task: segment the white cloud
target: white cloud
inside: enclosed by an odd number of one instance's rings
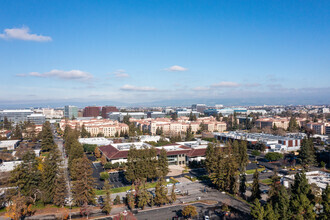
[[[34,72],[29,73],[28,76],[38,77],[47,78],[52,78],[50,77],[56,78],[68,80],[81,80],[83,81],[92,79],[93,77],[94,76],[89,73],[78,70],[73,70],[67,71],[54,69],[49,72],[42,73]],[[26,76],[23,74],[19,74],[21,75],[16,75],[19,76]]]
[[[34,41],[43,42],[52,41],[52,38],[48,36],[45,36],[34,34],[29,33],[29,30],[30,31],[28,27],[21,27],[23,28],[19,28],[5,29],[3,34],[0,34],[0,38],[7,39],[13,39],[29,41]]]
[[[175,65],[168,68],[165,68],[166,71],[187,71],[188,69],[181,66]]]
[[[126,84],[126,85],[123,86],[119,89],[126,91],[156,91],[157,89],[153,87],[139,87],[131,85]]]
[[[112,74],[117,78],[128,78],[129,77],[129,73],[128,75],[125,70],[121,69],[120,69],[116,71]]]
[[[224,87],[228,88],[233,87],[238,87],[241,85],[235,82],[225,81],[221,81],[223,82],[216,83],[211,86],[214,87]]]
[[[207,87],[206,87],[196,87],[192,89],[195,91],[206,91],[211,89]]]

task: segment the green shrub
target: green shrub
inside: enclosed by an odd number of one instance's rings
[[[101,180],[105,180],[109,178],[109,176],[110,176],[108,172],[101,172],[100,174],[100,178]]]

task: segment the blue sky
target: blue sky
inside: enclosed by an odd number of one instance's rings
[[[190,0],[172,1],[124,1],[8,1],[0,0],[0,49],[1,103],[42,103],[62,101],[104,102],[142,103],[166,100],[215,100],[219,103],[226,99],[238,100],[237,105],[241,104],[242,100],[262,100],[259,104],[271,104],[274,99],[279,104],[315,102],[329,104],[330,98],[330,1],[269,1],[219,1]]]

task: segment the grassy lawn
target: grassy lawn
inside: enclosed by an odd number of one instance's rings
[[[260,181],[260,182],[264,184],[269,185],[272,183],[272,180],[268,178],[269,179],[264,179]]]
[[[131,190],[131,186],[127,186],[123,187],[113,188],[111,190],[111,193],[116,193],[125,192],[129,190],[130,188]],[[147,183],[146,186],[147,189],[151,188],[155,188],[155,187],[157,183],[158,182],[153,182],[151,183]],[[104,190],[97,190],[95,191],[96,195],[103,195],[105,194]],[[166,185],[169,183],[173,183],[174,185],[175,181],[171,180],[170,181],[170,182],[163,183]]]
[[[0,213],[2,213],[6,212],[6,208],[1,208],[0,211]]]
[[[247,170],[246,173],[247,175],[251,174],[254,174],[255,170],[256,169],[251,169],[253,170]],[[264,168],[260,168],[259,167],[258,172],[260,172],[264,170],[266,169]]]

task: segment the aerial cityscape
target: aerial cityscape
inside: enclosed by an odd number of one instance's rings
[[[330,1],[300,1],[218,0],[162,1],[146,0],[56,1],[0,0],[0,220],[92,219],[127,220],[231,219],[256,220],[330,220]]]

